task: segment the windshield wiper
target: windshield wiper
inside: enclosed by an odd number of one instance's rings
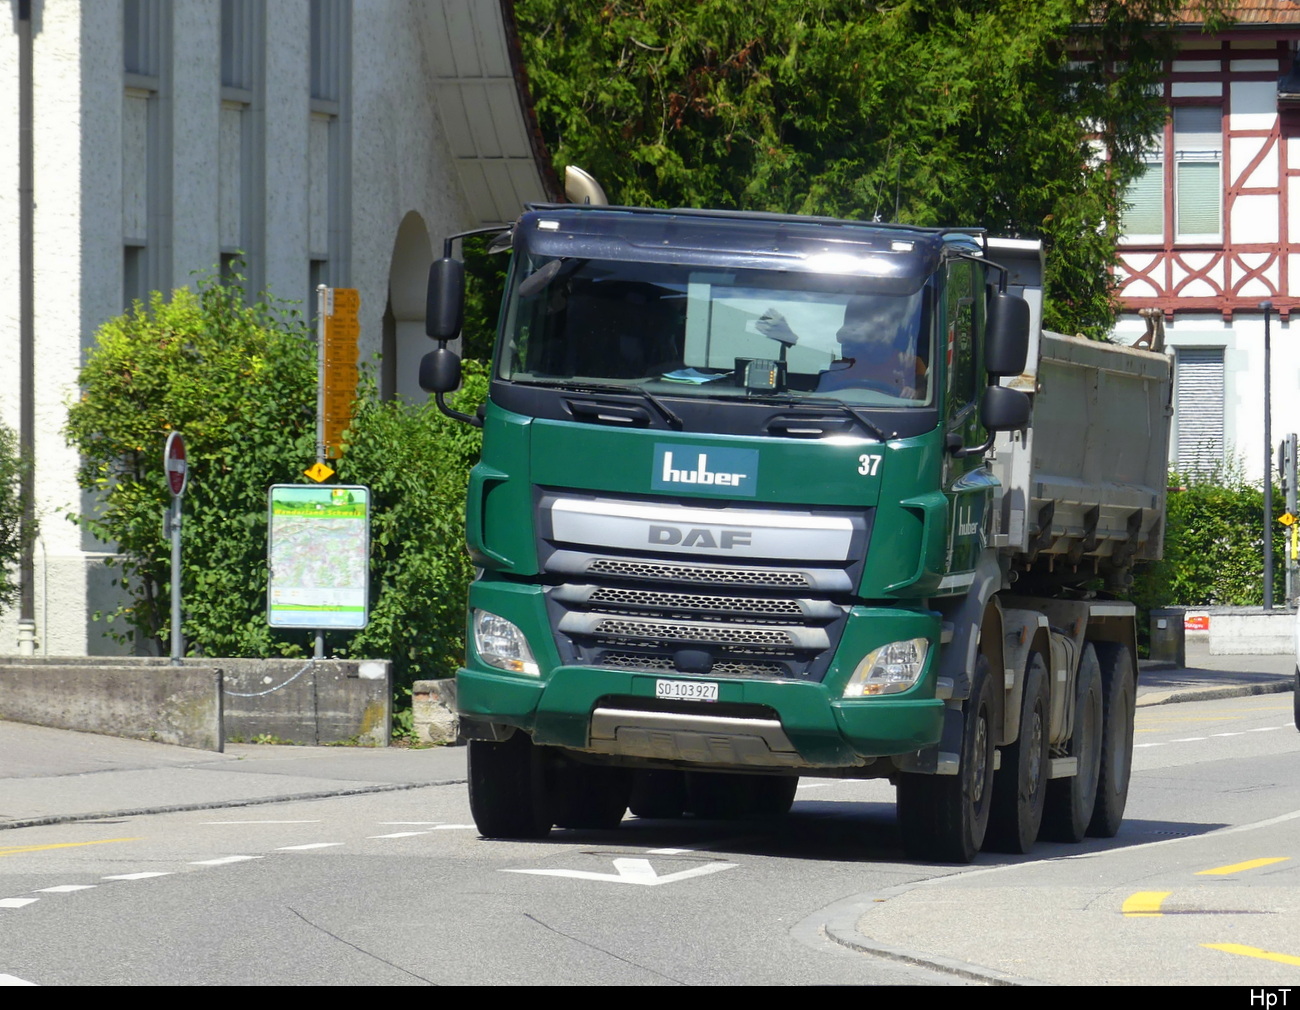
[[[525,384],[583,392],[611,395],[637,396],[654,408],[671,428],[681,430],[684,426],[682,419],[655,395],[640,387],[630,386],[605,385],[596,383],[561,381],[554,383],[529,382]]]
[[[833,422],[835,413],[840,415],[840,424],[845,419],[854,424],[864,427],[880,441],[885,442],[896,436],[897,432],[888,434],[873,421],[848,405],[836,400],[813,404],[803,402],[775,401],[789,407],[789,412],[772,418],[767,424],[768,430],[778,430],[783,434],[797,437],[801,435],[807,437],[835,433],[818,426],[822,423]]]

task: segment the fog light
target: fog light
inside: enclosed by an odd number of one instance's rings
[[[902,692],[913,686],[920,677],[923,670],[928,649],[928,640],[923,637],[891,643],[872,651],[859,663],[843,692],[844,698],[868,697]]]
[[[481,661],[492,667],[512,672],[538,676],[539,669],[524,634],[514,623],[486,611],[475,610],[473,621],[474,648]]]

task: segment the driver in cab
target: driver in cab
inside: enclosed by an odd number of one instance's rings
[[[916,399],[926,388],[927,364],[916,352],[915,339],[916,329],[897,318],[897,314],[888,310],[889,303],[869,296],[854,296],[847,301],[843,323],[835,336],[840,346],[840,356],[819,376],[817,392],[857,388],[874,388],[903,399]]]

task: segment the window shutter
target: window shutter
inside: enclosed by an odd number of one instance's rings
[[[1176,348],[1175,386],[1176,466],[1180,472],[1189,474],[1209,472],[1222,464],[1224,457],[1224,348]]]
[[[1122,231],[1127,236],[1164,236],[1164,204],[1163,161],[1148,161],[1145,171],[1131,183],[1125,194],[1126,205],[1122,218]]]

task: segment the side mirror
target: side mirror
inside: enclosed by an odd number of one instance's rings
[[[464,288],[464,267],[460,261],[445,257],[432,263],[429,270],[426,306],[426,334],[439,341],[452,340],[459,336],[463,322]]]
[[[1030,421],[1030,399],[1024,392],[1001,386],[994,385],[986,388],[981,406],[981,423],[988,433],[1017,430],[1025,427]]]
[[[459,356],[445,346],[441,346],[435,350],[428,353],[421,359],[419,371],[419,385],[426,392],[434,394],[447,394],[455,391],[461,383],[461,362]]]
[[[985,370],[994,377],[1021,375],[1025,368],[1029,342],[1030,312],[1028,302],[1019,296],[1001,292],[993,296],[988,307],[985,344]]]

